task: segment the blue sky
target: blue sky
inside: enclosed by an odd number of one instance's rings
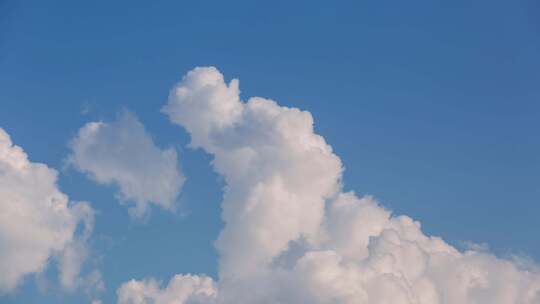
[[[106,288],[100,297],[105,304],[116,302],[115,290],[127,280],[152,276],[167,282],[175,273],[205,273],[216,278],[218,271],[217,253],[213,244],[224,224],[220,219],[223,182],[209,164],[212,157],[201,150],[188,149],[189,135],[182,127],[171,124],[161,110],[173,85],[195,66],[217,66],[228,80],[239,77],[242,99],[258,95],[276,100],[282,105],[311,111],[315,127],[344,163],[344,189],[372,195],[395,214],[405,214],[421,222],[424,233],[439,236],[460,249],[467,242],[486,243],[496,256],[524,255],[540,261],[539,217],[540,205],[540,6],[537,1],[411,1],[270,2],[238,1],[228,2],[134,1],[130,2],[0,1],[0,125],[34,162],[42,162],[60,171],[59,187],[74,200],[86,200],[98,211],[91,241],[93,265],[101,269]],[[70,152],[68,144],[86,122],[115,120],[125,109],[137,115],[159,148],[176,148],[182,172],[187,178],[178,200],[180,208],[175,214],[154,207],[146,221],[133,220],[116,198],[117,187],[98,185],[64,163]],[[13,294],[0,297],[2,303],[70,303],[88,300],[84,292],[64,292],[55,283],[56,271],[51,267],[43,276],[50,286],[44,293],[31,275]]]

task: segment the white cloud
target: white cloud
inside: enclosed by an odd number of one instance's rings
[[[122,285],[117,292],[118,298],[118,303],[123,304],[165,303],[176,304],[188,303],[193,304],[213,303],[216,297],[216,288],[211,278],[203,276],[202,277],[190,275],[177,275],[170,280],[167,286],[161,288],[161,284],[154,279],[149,279],[141,282],[133,280]]]
[[[256,97],[243,102],[239,98],[238,79],[226,84],[221,73],[214,68],[195,68],[171,92],[168,103],[162,110],[172,121],[184,127],[191,134],[193,147],[199,147],[214,156],[213,167],[227,181],[222,206],[225,226],[216,243],[220,256],[219,280],[204,303],[276,303],[447,304],[485,303],[498,304],[540,304],[540,275],[534,267],[524,268],[524,264],[496,258],[483,250],[460,252],[437,237],[426,236],[421,230],[419,223],[406,216],[394,216],[370,197],[359,198],[353,193],[341,192],[342,164],[321,136],[314,134],[311,113],[280,106],[273,101]],[[119,289],[119,303],[191,303],[189,295],[197,294],[198,288],[183,288],[174,277],[168,287],[160,289],[154,281],[130,281]]]
[[[47,266],[50,258],[56,258],[60,261],[61,285],[69,290],[77,287],[74,282],[79,279],[80,269],[87,253],[86,240],[91,233],[93,220],[93,211],[87,203],[81,202],[76,203],[70,202],[67,196],[59,190],[56,183],[57,177],[57,172],[43,164],[30,162],[23,149],[13,144],[8,134],[0,127],[0,293],[5,293],[13,291],[25,276],[42,272]],[[83,234],[76,234],[77,226],[84,225]]]
[[[167,210],[174,210],[176,200],[185,179],[179,171],[177,161],[177,155],[174,149],[161,149],[155,145],[150,135],[133,114],[124,111],[117,120],[112,122],[92,122],[88,123],[80,129],[78,135],[71,143],[72,153],[68,159],[68,163],[73,165],[76,169],[89,175],[91,179],[101,184],[116,184],[119,188],[118,198],[123,202],[129,201],[135,204],[128,210],[132,216],[141,217],[147,214],[150,204],[155,204]]]
[[[263,264],[271,262],[272,258],[287,248],[289,241],[304,237],[312,237],[316,235],[324,214],[324,200],[335,194],[339,189],[339,178],[342,170],[340,161],[321,137],[313,132],[311,114],[292,108],[279,107],[274,101],[260,98],[252,98],[246,104],[239,101],[238,80],[233,80],[229,86],[224,83],[222,75],[213,67],[191,71],[181,84],[174,88],[163,111],[175,122],[185,127],[191,135],[194,146],[199,146],[215,156],[214,167],[225,179],[227,186],[223,204],[223,219],[227,224],[221,234],[217,244],[222,256],[222,275],[235,274],[247,274],[258,269]]]

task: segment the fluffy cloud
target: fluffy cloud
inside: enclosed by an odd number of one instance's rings
[[[222,276],[246,275],[259,269],[261,265],[270,263],[274,257],[286,249],[290,241],[303,237],[315,237],[324,215],[324,201],[339,190],[339,180],[342,169],[339,158],[332,153],[331,147],[326,144],[323,138],[313,132],[311,113],[278,106],[274,101],[260,98],[252,98],[246,104],[239,101],[238,81],[234,79],[228,87],[224,82],[223,77],[216,69],[208,68],[191,71],[182,83],[173,89],[168,103],[163,110],[172,121],[185,127],[192,136],[193,146],[200,147],[215,156],[213,163],[217,172],[224,177],[227,184],[223,205],[223,219],[227,223],[217,242],[222,258]]]
[[[68,163],[73,165],[76,169],[89,175],[91,179],[101,184],[116,184],[119,188],[118,198],[124,202],[129,201],[135,204],[128,210],[133,217],[141,217],[148,213],[149,204],[155,204],[167,210],[174,210],[176,200],[185,179],[178,169],[176,150],[171,148],[162,150],[155,145],[150,135],[134,115],[124,111],[116,121],[108,123],[104,122],[92,122],[88,123],[80,129],[78,135],[71,143],[72,153],[68,159]]]
[[[341,192],[342,166],[340,160],[321,136],[314,134],[311,113],[280,106],[272,100],[255,97],[246,102],[240,101],[238,79],[226,84],[221,73],[214,68],[195,68],[171,92],[168,103],[162,110],[171,121],[184,127],[191,135],[193,147],[199,147],[214,156],[213,167],[226,181],[222,207],[225,226],[216,243],[220,256],[219,282],[208,282],[203,289],[207,298],[192,300],[200,291],[197,277],[176,276],[165,289],[152,280],[127,282],[119,290],[119,303],[278,303],[453,304],[476,303],[510,304],[517,303],[529,304],[540,303],[540,274],[532,268],[524,269],[520,264],[497,258],[483,251],[460,252],[439,238],[425,235],[419,223],[406,216],[394,216],[370,197],[359,198],[353,193]]]
[[[78,286],[80,269],[85,259],[87,252],[86,240],[91,233],[93,222],[93,212],[89,205],[83,202],[75,203],[69,201],[68,197],[59,190],[56,184],[57,172],[43,164],[30,162],[23,149],[13,144],[8,134],[0,127],[0,293],[12,292],[26,275],[42,272],[46,267],[51,258],[59,259],[60,281],[63,286],[71,290]],[[78,225],[84,226],[82,234],[76,233]]]
[[[204,276],[182,275],[177,275],[170,280],[168,286],[161,288],[159,283],[155,279],[150,279],[142,282],[133,280],[125,284],[117,291],[118,299],[118,303],[123,304],[165,303],[178,304],[186,303],[197,304],[214,303],[216,296],[216,288],[212,279]]]

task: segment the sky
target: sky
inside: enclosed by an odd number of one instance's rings
[[[540,85],[540,4],[536,1],[334,1],[211,1],[126,1],[0,1],[0,137],[0,292],[0,303],[316,303],[478,303],[539,303],[540,280],[536,261],[540,261]],[[398,272],[407,279],[407,287],[385,278]],[[470,278],[471,286],[457,286],[452,277]],[[477,269],[477,273],[455,274],[453,269]],[[382,256],[393,256],[394,263],[382,261]],[[420,230],[409,218],[422,223]],[[284,289],[278,282],[290,282]]]

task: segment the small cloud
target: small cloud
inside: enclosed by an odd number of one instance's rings
[[[110,122],[97,121],[88,123],[79,130],[78,134],[70,143],[71,153],[67,159],[67,163],[88,176],[92,180],[100,184],[115,184],[118,188],[117,197],[123,202],[131,205],[129,212],[133,217],[142,218],[149,213],[149,205],[156,205],[164,209],[174,211],[177,198],[185,179],[178,167],[177,153],[173,148],[161,149],[155,145],[150,134],[146,131],[142,123],[132,114],[128,112],[122,112],[116,121]]]

